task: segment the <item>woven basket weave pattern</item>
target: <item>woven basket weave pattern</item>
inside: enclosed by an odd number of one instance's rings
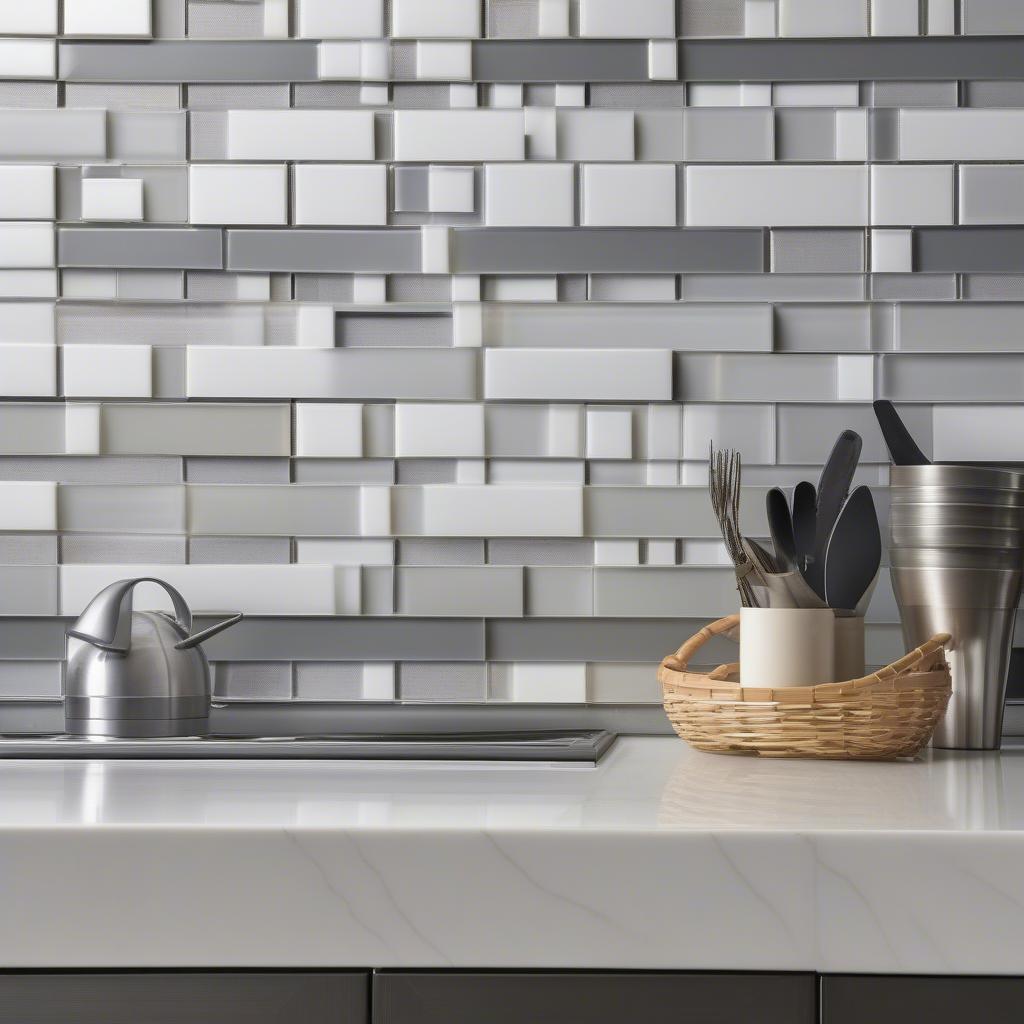
[[[707,626],[661,663],[658,671],[666,713],[677,734],[698,749],[712,752],[749,754],[770,757],[798,757],[836,759],[879,759],[914,756],[927,744],[948,703],[951,691],[949,668],[942,653],[950,635],[939,634],[915,650],[872,675],[844,682],[775,689],[743,687],[738,680],[738,664],[723,665],[704,675],[686,670],[694,653],[712,636],[738,636],[739,615],[731,615]]]

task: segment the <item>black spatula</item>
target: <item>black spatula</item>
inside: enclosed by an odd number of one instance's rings
[[[813,557],[816,532],[816,490],[813,484],[806,481],[802,481],[795,486],[792,513],[795,542],[798,560],[798,568],[804,573],[809,559]]]
[[[875,400],[872,405],[892,461],[896,465],[927,465],[931,462],[921,451],[890,400]]]
[[[881,556],[881,540],[877,516],[869,487],[861,486],[854,490],[842,509],[827,544],[825,556],[824,585],[826,603],[832,608],[847,610],[855,608],[878,572]]]
[[[825,550],[832,532],[843,506],[847,499],[862,447],[862,438],[853,430],[844,430],[839,436],[822,470],[817,489],[816,537],[813,552],[813,558],[805,575],[814,590],[824,599]]]
[[[783,491],[777,487],[769,490],[766,496],[766,507],[768,523],[775,550],[776,560],[782,572],[793,572],[799,568],[792,518],[787,498]]]

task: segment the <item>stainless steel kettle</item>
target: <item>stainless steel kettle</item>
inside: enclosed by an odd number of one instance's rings
[[[162,580],[147,577],[117,581],[96,594],[67,635],[67,667],[65,683],[65,730],[70,735],[125,738],[199,736],[208,734],[211,691],[209,664],[199,644],[241,620],[241,613],[192,636],[192,615],[181,593]],[[143,582],[157,583],[170,595],[175,616],[162,612],[132,611],[134,586]]]

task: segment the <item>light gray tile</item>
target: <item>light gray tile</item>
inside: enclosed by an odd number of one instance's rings
[[[152,387],[153,397],[159,399],[185,399],[185,349],[159,348],[153,351],[152,366]]]
[[[187,87],[187,105],[190,110],[207,110],[226,111],[232,109],[284,109],[289,107],[289,88],[288,84],[242,84],[238,85],[208,84],[192,84]]]
[[[20,565],[10,566],[0,565],[0,615],[57,615],[59,610],[58,589],[58,567],[46,565]],[[10,656],[5,650],[5,657]]]
[[[139,82],[267,82],[314,81],[318,78],[318,48],[315,42],[285,41],[263,42],[76,42],[59,43],[59,78],[70,81]]]
[[[49,618],[25,618],[5,617],[0,620],[0,648],[4,653],[4,659],[27,661],[50,660],[61,660],[65,654],[65,632],[66,624],[63,619]]]
[[[295,665],[295,699],[300,700],[329,701],[352,701],[362,699],[363,685],[362,677],[363,669],[362,663],[308,662]]]
[[[184,38],[186,34],[186,0],[154,0],[152,17],[153,25],[153,36],[159,38]]]
[[[67,83],[65,87],[65,108],[104,108],[111,111],[126,110],[178,110],[181,105],[180,87],[176,85],[150,85],[135,83],[128,85],[80,83]]]
[[[208,229],[147,228],[131,229],[62,227],[58,229],[58,260],[62,267],[135,267],[181,269],[222,269],[221,231]]]
[[[61,564],[186,564],[186,541],[184,536],[118,536],[79,534],[72,534],[61,537]]]
[[[967,300],[1024,300],[1024,274],[1013,275],[995,274],[967,274],[962,277],[963,298]]]
[[[548,453],[549,411],[547,406],[499,404],[489,403],[484,407],[487,456],[503,458],[530,458],[545,457]]]
[[[633,110],[638,113],[643,111],[664,112],[682,108],[685,104],[685,82],[658,82],[598,83],[589,84],[587,91],[588,107],[596,108]],[[553,86],[537,86],[526,84],[526,105],[554,107],[555,101]]]
[[[360,230],[233,230],[227,231],[227,269],[239,271],[349,272],[411,272],[420,270],[420,234],[417,230],[394,229],[387,232]]]
[[[0,159],[106,159],[106,115],[104,110],[72,110],[0,109]]]
[[[473,43],[473,72],[475,80],[483,82],[613,82],[646,81],[648,77],[647,49],[646,42],[610,40],[545,40],[484,40]]]
[[[681,113],[674,110],[643,110],[635,112],[636,160],[645,161],[675,162],[683,159],[684,147],[683,123]]]
[[[39,82],[5,81],[0,83],[0,107],[7,108],[32,108],[36,109],[57,108],[58,104],[58,90],[56,82]]]
[[[215,697],[246,700],[286,700],[292,698],[292,665],[287,662],[247,662],[239,664],[219,662],[214,665],[213,688]]]
[[[449,315],[343,314],[337,319],[336,344],[348,348],[397,348],[420,347],[445,348],[451,347],[453,335],[452,319]]]
[[[450,104],[450,89],[448,84],[420,83],[394,83],[392,87],[392,105],[394,109],[448,109]]]
[[[891,81],[871,83],[871,105],[875,107],[958,107],[958,83],[954,81],[920,82]]]
[[[1014,108],[1024,106],[1024,81],[965,81],[965,105],[969,107],[999,107]]]
[[[772,310],[768,304],[629,303],[515,303],[498,302],[485,305],[484,312],[484,339],[489,348],[623,348],[623,338],[642,338],[644,347],[650,349],[664,348],[680,351],[769,351],[772,346]]]
[[[775,155],[777,160],[808,161],[828,161],[835,159],[835,111],[828,110],[792,108],[776,110]]]
[[[593,541],[588,539],[561,539],[543,538],[533,539],[491,539],[487,543],[487,560],[489,564],[499,565],[548,566],[590,566],[593,562]]]
[[[64,302],[57,307],[57,337],[59,344],[146,344],[154,346],[223,345],[262,346],[267,339],[267,317],[265,307],[254,304],[237,305],[163,304],[152,303],[111,305],[92,303]]]
[[[916,271],[945,273],[968,272],[996,273],[1024,271],[1024,228],[1004,227],[970,227],[966,228],[925,228],[914,230],[914,267]]]
[[[676,355],[676,379],[674,397],[685,402],[776,401],[798,401],[810,394],[829,399],[836,395],[836,363],[834,355],[758,354],[729,355],[682,353]]]
[[[1022,410],[1019,404],[1001,406],[939,405],[934,408],[934,446],[936,459],[946,461],[1020,462],[1022,453],[1021,436]]]
[[[162,403],[158,404],[112,403],[103,406],[101,412],[101,431],[104,454],[113,455],[244,456],[289,456],[291,451],[290,407],[279,404]]]
[[[591,487],[584,489],[584,530],[590,537],[661,538],[713,538],[721,535],[707,499],[706,487]],[[756,537],[765,535],[767,528],[764,506],[765,487],[744,488],[741,504],[741,522],[745,533]]]
[[[795,465],[821,465],[827,457],[838,434],[845,429],[854,429],[863,438],[862,463],[888,463],[889,455],[872,409],[866,405],[780,405],[777,410],[778,458],[780,463]],[[898,411],[921,449],[928,456],[932,451],[932,416],[930,406],[904,405]]]
[[[507,484],[562,484],[581,485],[585,483],[587,463],[582,459],[575,460],[542,458],[533,460],[519,459],[490,459],[487,464],[487,482],[494,485]]]
[[[948,300],[957,299],[956,276],[951,274],[934,274],[903,273],[899,274],[871,274],[871,297],[875,300],[898,302],[944,299]]]
[[[36,699],[61,697],[63,690],[63,664],[59,661],[20,661],[8,660],[0,661],[0,698],[25,698]]]
[[[185,459],[185,480],[189,483],[214,484],[287,484],[290,479],[290,461],[286,458],[239,458],[191,457]]]
[[[61,453],[64,449],[65,417],[63,406],[20,403],[0,404],[0,455],[45,455]]]
[[[840,301],[859,300],[865,297],[864,276],[851,274],[746,274],[742,275],[706,274],[684,274],[681,283],[682,296],[687,301],[759,301],[782,302],[805,301]]]
[[[179,270],[117,270],[116,274],[118,299],[125,301],[157,301],[180,300],[184,298],[184,274]],[[154,352],[154,387],[170,387],[171,377],[165,376],[171,373],[174,350],[180,356],[182,373],[184,368],[184,348]],[[182,395],[158,394],[154,397],[185,397]],[[160,362],[165,357],[169,362]],[[182,385],[185,379],[181,376]]]
[[[1015,0],[963,0],[962,13],[963,31],[965,35],[978,35],[1013,34],[1024,33],[1024,11]]]
[[[898,348],[904,351],[931,352],[975,352],[1024,351],[1024,303],[925,303],[896,306],[896,336]]]
[[[294,107],[301,109],[327,109],[350,108],[362,106],[360,98],[361,84],[354,82],[319,82],[317,83],[297,83],[294,87]]]
[[[359,535],[359,494],[357,488],[335,487],[306,487],[295,485],[243,485],[227,486],[191,484],[187,494],[189,534],[197,536],[307,536],[318,537]]]
[[[418,212],[425,213],[429,210],[428,197],[428,168],[423,166],[395,166],[394,171],[394,211],[399,212]]]
[[[845,305],[784,304],[776,307],[776,349],[781,352],[865,352],[871,350],[871,310],[867,304]]]
[[[835,274],[862,273],[865,269],[865,233],[858,230],[830,230],[776,229],[771,232],[771,269],[773,273],[802,274],[830,273]]]
[[[0,564],[13,565],[52,565],[57,563],[57,536],[52,534],[2,534],[0,538]]]
[[[523,615],[524,599],[523,570],[517,567],[480,566],[424,567],[402,566],[396,570],[397,611],[405,615],[457,617],[464,616],[492,616],[513,617]]]
[[[263,34],[263,4],[238,3],[233,0],[188,0],[187,14],[188,38],[230,39],[235,38],[260,38]]]
[[[39,480],[66,483],[154,485],[179,483],[183,480],[181,460],[176,458],[124,458],[60,456],[54,457],[25,456],[21,457],[0,457],[0,480]]]
[[[437,483],[452,484],[456,483],[457,464],[455,459],[416,459],[396,461],[395,466],[396,483],[410,485],[419,485]]]
[[[602,662],[588,665],[588,702],[602,704],[660,703],[663,695],[657,677],[658,664],[648,662],[619,664]]]
[[[655,229],[641,228],[626,232],[616,229],[521,229],[516,231],[483,228],[454,230],[452,244],[452,267],[454,273],[553,273],[578,272],[665,273],[690,271],[755,273],[764,270],[763,232],[759,229]]]
[[[378,484],[391,484],[395,482],[395,469],[393,461],[382,459],[318,459],[296,459],[292,462],[294,483]]]
[[[709,161],[714,162],[755,162],[773,159],[775,144],[775,122],[771,108],[730,109],[726,108],[688,108],[684,114],[684,151],[687,162]]]
[[[390,302],[408,302],[421,303],[434,302],[449,303],[451,299],[451,277],[446,275],[402,274],[393,274],[388,276],[387,287],[387,297]],[[448,327],[446,335],[450,341],[450,329]]]
[[[731,568],[676,567],[672,568],[641,567],[637,568],[597,568],[594,572],[594,611],[596,616],[631,617],[725,615],[735,608],[737,598],[735,575]]]
[[[227,140],[227,115],[226,111],[204,110],[190,111],[188,120],[189,140],[189,151],[191,159],[195,161],[204,161],[213,160],[224,161],[228,159]]]
[[[61,484],[58,490],[58,522],[62,531],[70,532],[122,534],[131,533],[154,534],[183,534],[185,530],[184,488],[179,485],[153,486],[137,486],[78,484]]]
[[[342,303],[351,303],[353,298],[353,274],[348,274],[294,274],[295,288],[294,299],[304,301],[326,301]]]
[[[743,36],[745,23],[744,5],[742,0],[680,0],[678,7],[678,30],[680,35],[688,37],[713,36]]]
[[[1004,354],[974,354],[968,356],[945,354],[913,355],[884,355],[880,358],[879,397],[912,402],[1017,402],[1024,388],[1024,356]]]
[[[398,541],[398,562],[403,565],[412,566],[436,566],[481,565],[485,563],[485,541],[473,538],[407,538]]]
[[[588,478],[590,484],[598,486],[607,486],[616,487],[620,486],[639,487],[647,483],[646,470],[641,462],[609,461],[591,460],[588,464]]]
[[[399,698],[404,701],[425,702],[475,702],[485,700],[487,695],[486,665],[480,664],[449,662],[432,663],[409,662],[401,664],[399,671]]]
[[[181,111],[114,111],[108,114],[108,156],[113,159],[128,161],[184,161],[186,154],[185,129],[187,116]]]
[[[738,448],[743,454],[744,462],[748,464],[772,464],[775,460],[774,406],[770,405],[687,404],[683,408],[683,440],[682,455],[684,460],[707,461],[711,443],[717,448]]]
[[[392,615],[396,612],[395,601],[396,592],[395,579],[395,570],[389,566],[366,566],[361,569],[361,610],[363,615]]]
[[[959,167],[959,221],[963,224],[1024,224],[1024,165],[969,165]]]
[[[291,564],[291,539],[281,537],[194,537],[188,541],[188,561],[192,564]]]
[[[536,36],[538,32],[538,0],[488,0],[486,7],[485,35],[490,38],[527,38]]]
[[[525,572],[525,614],[529,616],[556,618],[564,617],[593,616],[593,569],[589,566],[564,567],[560,566],[528,567]]]

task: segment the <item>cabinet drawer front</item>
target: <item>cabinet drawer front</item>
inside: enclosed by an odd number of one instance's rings
[[[966,1021],[999,1022],[1024,1019],[1024,979],[1016,978],[839,975],[823,977],[821,983],[822,1024],[906,1024],[913,1021],[925,1021],[929,1024],[962,1024]]]
[[[816,1017],[815,976],[807,974],[531,973],[429,973],[377,972],[373,979],[373,1024],[537,1024],[627,1024],[634,1021],[653,1024],[814,1024]]]
[[[303,1024],[364,1024],[368,1010],[368,975],[353,973],[300,972],[64,972],[54,973],[0,972],[0,1024],[213,1024],[279,1024],[292,1021]]]

